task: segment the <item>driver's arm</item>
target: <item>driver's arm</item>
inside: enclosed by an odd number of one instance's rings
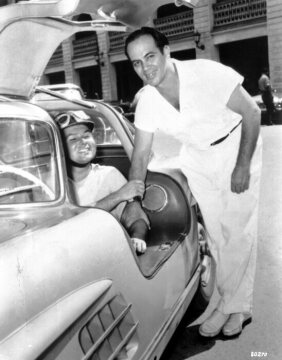
[[[142,197],[144,192],[144,184],[142,181],[138,180],[134,180],[132,181],[126,182],[121,188],[98,201],[94,204],[93,205],[98,208],[108,211],[112,211],[113,209],[121,203],[126,201],[131,200],[135,197]]]
[[[131,167],[129,173],[129,180],[140,180],[144,182],[145,180],[152,146],[153,137],[153,133],[141,130],[136,127],[135,138],[135,143],[131,161]]]

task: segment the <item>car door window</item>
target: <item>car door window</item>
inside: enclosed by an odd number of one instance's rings
[[[91,117],[95,125],[94,126],[94,137],[97,145],[102,146],[117,145],[121,145],[121,143],[118,137],[116,132],[109,123],[109,122],[104,116],[100,115],[96,115]]]
[[[10,204],[42,202],[55,200],[58,196],[59,185],[58,178],[58,173],[56,165],[56,160],[54,142],[50,125],[41,122],[18,119],[0,119],[0,204]]]

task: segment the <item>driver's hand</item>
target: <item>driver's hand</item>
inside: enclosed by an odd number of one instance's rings
[[[146,250],[146,242],[144,240],[136,238],[131,238],[131,239],[133,246],[138,253],[144,253]]]

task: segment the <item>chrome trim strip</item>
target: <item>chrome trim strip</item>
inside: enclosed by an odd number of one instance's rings
[[[131,329],[128,333],[124,339],[117,347],[113,353],[107,360],[112,360],[116,359],[116,357],[124,346],[125,346],[136,330],[139,324],[139,322],[137,322]]]
[[[117,325],[120,323],[130,310],[132,306],[132,304],[129,304],[123,311],[115,320],[106,330],[95,343],[84,356],[84,357],[81,358],[81,360],[88,360],[94,353],[99,347],[107,338],[114,329],[116,329]]]

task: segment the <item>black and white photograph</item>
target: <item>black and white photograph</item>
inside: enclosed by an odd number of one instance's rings
[[[282,0],[0,0],[0,360],[244,360],[255,359],[280,360],[282,355],[282,15]]]

